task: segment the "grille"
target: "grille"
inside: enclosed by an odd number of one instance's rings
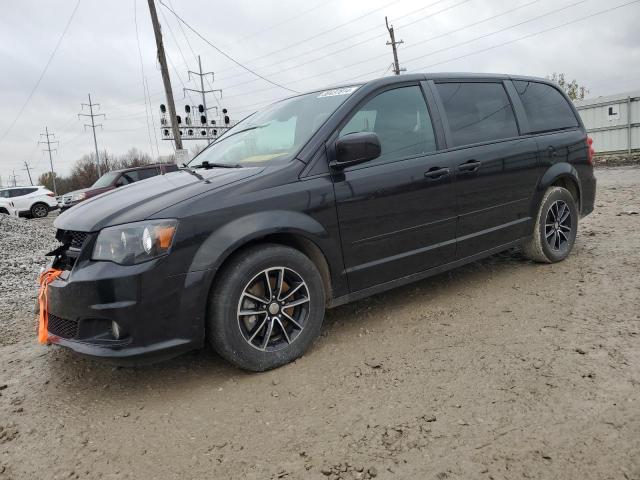
[[[72,231],[68,231],[68,233],[71,237],[71,242],[70,246],[73,248],[81,249],[86,238],[88,234],[85,232]]]
[[[64,319],[61,318],[49,313],[48,316],[48,331],[52,334],[59,337],[69,339],[73,339],[77,338],[78,334],[78,322],[76,321]]]

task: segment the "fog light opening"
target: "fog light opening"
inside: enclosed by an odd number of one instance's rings
[[[118,340],[121,338],[121,333],[122,333],[119,325],[114,321],[113,320],[111,325],[112,333],[112,334],[115,339]]]

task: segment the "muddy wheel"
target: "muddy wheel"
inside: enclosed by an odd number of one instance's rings
[[[533,234],[523,245],[523,252],[527,258],[540,263],[554,263],[564,260],[570,254],[576,239],[578,223],[578,210],[572,195],[569,191],[561,187],[550,187],[544,194],[536,219]]]
[[[207,336],[211,345],[222,357],[241,368],[253,371],[264,371],[286,364],[301,356],[319,334],[324,316],[325,294],[322,279],[316,267],[310,259],[295,249],[273,244],[251,247],[233,258],[218,275],[209,300]]]
[[[49,210],[48,206],[43,203],[36,203],[31,207],[30,212],[32,217],[35,218],[43,218],[47,216],[49,212]]]

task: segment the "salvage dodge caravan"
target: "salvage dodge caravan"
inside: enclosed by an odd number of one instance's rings
[[[505,75],[417,74],[392,77],[304,94],[276,102],[239,123],[180,170],[128,185],[81,203],[55,220],[60,247],[51,253],[58,276],[48,285],[47,327],[48,341],[91,356],[132,359],[166,357],[209,344],[225,359],[245,369],[262,372],[301,357],[320,332],[326,309],[442,272],[519,245],[532,261],[552,263],[567,258],[575,242],[579,218],[594,210],[595,184],[591,141],[573,105],[563,92],[546,80]]]

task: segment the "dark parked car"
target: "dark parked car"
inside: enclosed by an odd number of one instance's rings
[[[49,287],[49,341],[92,356],[118,358],[176,354],[209,343],[228,361],[255,372],[280,366],[302,355],[320,332],[325,310],[468,263],[520,244],[529,259],[548,263],[566,259],[574,245],[579,218],[593,211],[596,181],[593,174],[591,142],[575,109],[564,93],[546,80],[503,75],[419,74],[398,76],[296,96],[270,105],[236,125],[194,159],[187,169],[123,187],[85,202],[55,219],[60,246],[52,266],[64,271]]]
[[[143,166],[110,171],[101,176],[91,187],[66,193],[60,197],[59,207],[62,212],[87,199],[122,186],[162,174],[179,170],[176,164],[151,164]]]

